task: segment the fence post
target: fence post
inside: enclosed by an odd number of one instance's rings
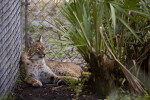
[[[27,47],[28,33],[28,5],[29,5],[31,4],[27,1],[29,0],[25,0],[25,2],[21,2],[23,3],[21,4],[25,6],[25,49]]]

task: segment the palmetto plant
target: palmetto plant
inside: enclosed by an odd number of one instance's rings
[[[98,89],[102,92],[109,92],[104,90],[101,85],[106,85],[107,88],[111,89],[114,85],[114,81],[117,80],[116,76],[120,70],[124,73],[124,76],[117,76],[119,78],[125,76],[129,83],[134,89],[138,93],[144,93],[145,91],[140,84],[138,79],[130,73],[130,72],[124,65],[128,66],[128,61],[131,60],[128,56],[129,54],[128,50],[130,49],[132,44],[143,44],[145,40],[140,38],[141,34],[138,34],[139,30],[145,27],[150,18],[150,8],[148,0],[70,0],[69,2],[65,2],[65,4],[62,8],[61,12],[70,23],[66,25],[62,24],[60,20],[55,21],[59,27],[54,28],[66,38],[68,42],[69,40],[73,45],[77,47],[79,51],[89,66],[89,71],[92,73],[90,81],[93,85],[92,89],[96,85],[94,89]],[[116,61],[118,64],[113,65]],[[149,33],[146,30],[145,33]]]

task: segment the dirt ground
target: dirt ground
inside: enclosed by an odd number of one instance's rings
[[[22,84],[19,84],[12,94],[13,94],[13,97],[14,95],[16,99],[14,100],[76,100],[76,96],[75,98],[76,93],[71,89],[70,90],[69,86],[63,85],[58,86],[54,84],[45,84],[41,87],[37,88],[31,86],[25,83],[20,83]],[[94,95],[90,95],[87,93],[80,93],[83,94],[79,96],[79,100],[98,100],[98,98]]]

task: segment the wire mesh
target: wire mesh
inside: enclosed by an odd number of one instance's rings
[[[55,60],[65,62],[73,62],[80,65],[81,66],[85,66],[85,62],[81,56],[78,52],[76,48],[70,44],[71,45],[62,45],[62,43],[58,43],[59,39],[60,40],[64,38],[59,34],[53,33],[54,27],[53,25],[57,25],[56,24],[52,19],[59,13],[60,9],[58,6],[63,4],[63,0],[29,0],[27,1],[31,4],[28,7],[28,27],[24,30],[28,30],[28,36],[34,38],[38,38],[40,34],[41,35],[42,35],[44,42],[47,48],[47,58],[51,60]],[[65,22],[63,23],[67,23],[67,22],[63,16],[58,17]]]
[[[0,0],[0,99],[10,90],[11,90],[15,83],[18,77],[19,63],[20,56],[22,48],[21,37],[21,18],[20,14],[21,8],[21,1],[19,0]]]

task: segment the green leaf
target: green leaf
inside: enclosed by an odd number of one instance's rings
[[[134,12],[141,15],[146,17],[147,16],[149,20],[150,18],[150,14],[147,14],[147,13],[135,10],[131,10],[129,11]]]
[[[124,6],[129,7],[127,8],[131,8],[135,7],[137,3],[139,3],[140,0],[124,0]]]
[[[134,31],[122,18],[118,17],[117,17],[120,21],[120,23],[121,21],[123,25],[126,26],[127,30],[128,28],[132,34],[142,43],[143,43],[141,39],[139,37]]]
[[[133,17],[129,14],[128,13],[126,10],[127,9],[124,9],[116,4],[111,4],[119,11],[121,11],[119,12],[130,18],[135,22],[139,24],[138,21],[136,21],[134,17]],[[118,15],[117,14],[117,16],[118,16]]]
[[[90,18],[87,14],[85,7],[83,7],[83,23],[85,30],[85,34],[86,34],[88,39],[91,40],[91,34],[92,36],[91,32],[90,19]]]
[[[83,33],[82,35],[83,35],[85,40],[86,40],[88,45],[91,46],[90,42],[86,35],[85,30],[83,26],[80,22],[77,16],[75,15],[77,14],[74,14],[77,21],[80,26],[81,29]]]
[[[111,12],[112,22],[114,26],[114,32],[115,34],[116,24],[116,19],[115,10],[111,3],[110,4]]]
[[[109,12],[108,7],[105,3],[105,10],[106,8],[105,15],[107,24],[109,33],[110,43],[113,53],[115,53],[115,49],[113,39],[114,34],[112,34],[112,31],[109,20]]]

